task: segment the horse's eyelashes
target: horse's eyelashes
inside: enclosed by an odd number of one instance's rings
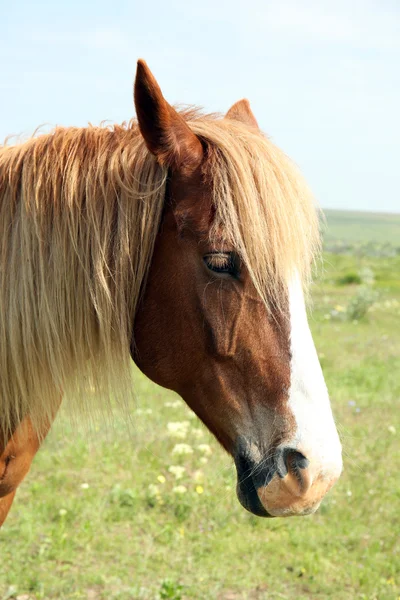
[[[204,261],[208,269],[216,273],[223,273],[228,274],[234,276],[238,276],[238,270],[237,261],[233,252],[215,251],[204,256]]]
[[[230,253],[214,253],[206,255],[205,259],[208,267],[213,270],[220,271],[224,271],[229,269],[231,261],[230,258]]]

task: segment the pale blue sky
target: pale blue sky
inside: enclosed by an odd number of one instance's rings
[[[88,1],[0,0],[0,141],[8,134],[30,134],[40,124],[84,125],[106,119],[119,122],[133,116],[132,85],[137,57],[145,57],[169,101],[201,105],[208,111],[226,111],[232,103],[242,97],[248,97],[261,126],[281,148],[295,160],[306,176],[320,204],[324,207],[400,212],[400,0],[206,0],[170,0]]]

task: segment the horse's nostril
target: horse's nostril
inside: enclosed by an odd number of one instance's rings
[[[288,473],[296,475],[300,479],[301,475],[300,471],[306,469],[309,465],[309,461],[301,452],[289,447],[279,448],[276,455],[276,464],[278,473],[281,478],[285,477]]]
[[[307,469],[310,463],[310,461],[300,452],[293,448],[287,447],[285,448],[281,448],[277,459],[277,469],[278,475],[282,478],[286,478],[286,487],[290,489],[294,495],[303,494],[309,489],[312,483],[312,479],[308,470]]]
[[[301,453],[295,450],[289,448],[289,449],[284,450],[284,461],[288,470],[291,471],[301,469],[306,469],[309,465],[309,460]]]

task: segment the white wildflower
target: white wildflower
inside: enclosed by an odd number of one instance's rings
[[[167,425],[168,435],[175,438],[180,439],[185,439],[187,435],[190,425],[189,421],[184,421],[180,422],[169,422]]]
[[[148,488],[148,492],[151,497],[155,497],[161,494],[158,486],[154,484],[149,484]]]
[[[198,470],[193,473],[193,480],[197,483],[203,483],[204,481],[204,475],[203,471],[199,470]]]
[[[200,452],[204,454],[204,456],[211,456],[212,452],[212,451],[211,447],[207,444],[201,444],[197,447]]]
[[[175,445],[172,451],[173,456],[174,455],[185,455],[192,454],[193,450],[191,446],[185,443],[180,443]]]
[[[187,488],[183,485],[179,485],[177,486],[176,486],[172,489],[173,493],[178,494],[183,494],[187,492]]]
[[[179,408],[182,404],[183,403],[179,400],[174,400],[176,401],[169,401],[165,402],[164,406],[168,408]]]
[[[193,430],[192,428],[191,435],[192,435],[194,439],[200,439],[204,437],[204,431],[200,428],[194,428]]]
[[[168,469],[168,471],[174,475],[176,479],[180,479],[182,478],[185,471],[186,471],[185,467],[176,465],[171,465]]]
[[[151,415],[153,411],[149,408],[147,409],[143,409],[139,408],[137,409],[136,410],[136,414],[139,415]]]

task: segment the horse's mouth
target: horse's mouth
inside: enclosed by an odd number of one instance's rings
[[[263,506],[259,498],[254,481],[254,475],[256,468],[256,464],[244,454],[237,454],[234,459],[237,471],[237,488],[236,488],[238,500],[244,508],[253,514],[260,517],[272,517]]]

